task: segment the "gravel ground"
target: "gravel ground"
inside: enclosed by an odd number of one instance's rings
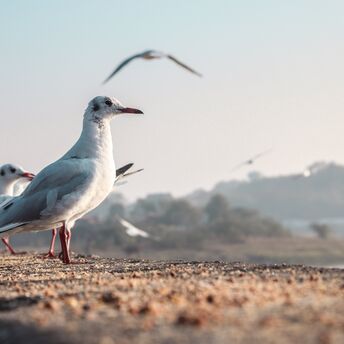
[[[285,265],[258,265],[238,263],[131,260],[75,256],[73,265],[65,266],[57,260],[44,259],[30,254],[14,257],[0,254],[0,344],[91,343],[109,344],[118,343],[250,343],[344,343],[344,270]]]

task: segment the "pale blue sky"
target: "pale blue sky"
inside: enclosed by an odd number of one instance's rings
[[[334,160],[344,164],[344,61],[344,1],[198,1],[14,1],[0,0],[0,110],[0,161],[17,163],[36,172],[62,155],[79,136],[83,112],[88,101],[96,95],[114,95],[126,105],[143,109],[144,117],[121,117],[113,120],[114,152],[117,165],[132,161],[146,170],[139,176],[134,177],[120,190],[130,199],[152,192],[169,191],[179,196],[199,187],[209,188],[219,180],[245,177],[247,168],[230,177],[227,172],[239,162],[269,147],[275,150],[256,164],[255,168],[268,175],[295,172],[314,160]],[[135,61],[104,87],[100,83],[124,57],[146,49],[158,49],[172,53],[204,74],[204,78],[198,78],[167,61]]]

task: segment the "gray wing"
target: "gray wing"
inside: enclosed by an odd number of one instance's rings
[[[7,226],[13,223],[25,223],[37,220],[42,219],[42,212],[53,206],[65,196],[74,192],[84,185],[91,175],[91,162],[86,159],[69,159],[67,160],[60,160],[48,166],[37,175],[27,189],[19,197],[13,197],[12,201],[8,202],[0,206],[0,234],[3,227]]]
[[[0,206],[3,204],[9,203],[7,202],[13,198],[13,196],[5,195],[0,195]]]
[[[202,74],[201,74],[190,67],[181,62],[171,55],[166,55],[167,59],[168,58],[180,66],[186,69],[192,73],[200,77],[202,77]]]
[[[91,163],[89,159],[81,159],[71,158],[69,159],[59,160],[51,164],[46,167],[40,172],[37,175],[23,193],[22,196],[28,196],[42,191],[49,190],[56,188],[62,187],[69,183],[73,180],[81,177],[86,178],[89,174]]]
[[[121,62],[116,68],[103,82],[104,85],[106,83],[116,74],[125,66],[133,60],[137,58],[141,58],[144,53],[139,53],[141,54],[137,54],[130,57]]]

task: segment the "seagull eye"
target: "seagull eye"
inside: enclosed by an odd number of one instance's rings
[[[0,175],[2,176],[6,175],[5,174],[4,170],[1,170]]]
[[[15,173],[16,171],[16,169],[12,167],[11,166],[10,171],[11,173]]]
[[[107,100],[106,99],[105,104],[110,107],[111,106],[113,105],[111,101],[112,100]]]

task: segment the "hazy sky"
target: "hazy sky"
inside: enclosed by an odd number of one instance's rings
[[[0,0],[0,117],[0,161],[17,163],[34,172],[60,157],[75,141],[80,133],[83,113],[88,101],[96,95],[113,95],[127,106],[141,108],[145,116],[123,116],[115,118],[112,123],[116,165],[133,162],[146,169],[119,190],[130,199],[150,193],[170,191],[179,196],[199,187],[209,188],[219,180],[244,177],[249,169],[243,169],[232,176],[228,173],[232,166],[249,157],[270,147],[274,148],[273,152],[260,160],[254,168],[267,175],[282,174],[298,171],[314,160],[333,160],[344,164],[344,1],[291,0],[287,1],[199,1],[84,1],[10,1]],[[104,87],[100,83],[124,57],[146,49],[158,49],[172,53],[204,74],[201,79],[164,60],[151,62],[135,61]]]

